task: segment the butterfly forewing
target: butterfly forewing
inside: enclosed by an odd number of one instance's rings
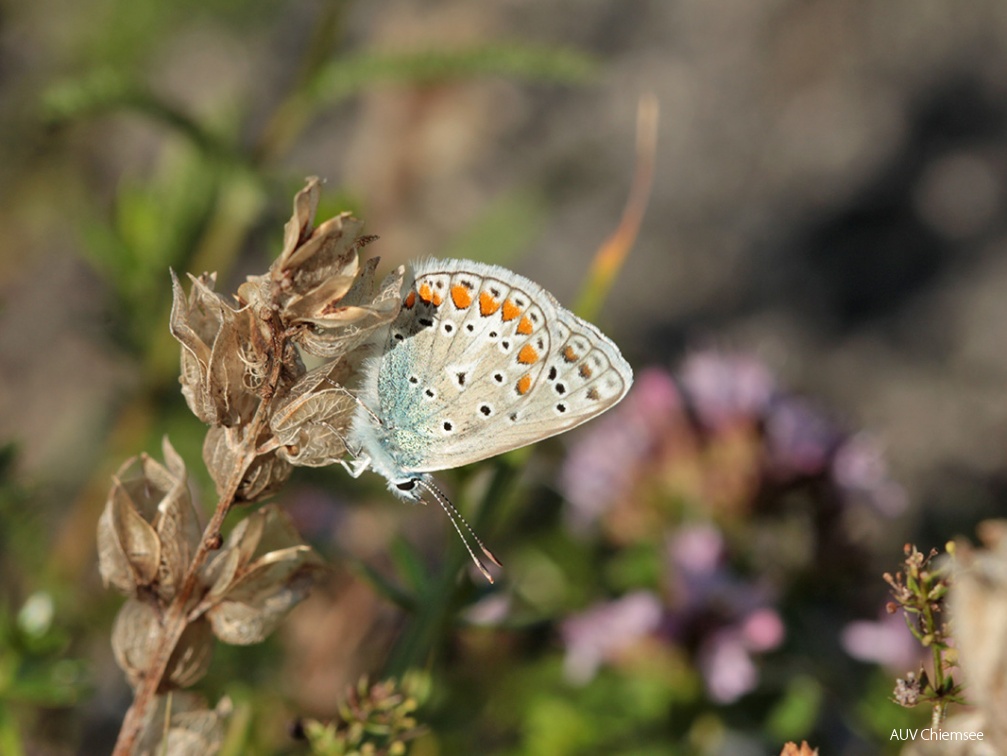
[[[416,264],[414,283],[405,296],[401,313],[391,327],[378,367],[376,416],[386,425],[388,452],[403,472],[426,472],[457,467],[508,451],[564,431],[590,419],[619,401],[629,388],[633,374],[615,345],[594,327],[560,308],[549,294],[538,285],[503,268],[465,261],[429,261]]]

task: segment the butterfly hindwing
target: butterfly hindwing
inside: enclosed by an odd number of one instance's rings
[[[591,325],[562,309],[542,287],[504,268],[466,261],[428,261],[415,265],[414,282],[404,296],[402,310],[391,326],[381,355],[368,364],[361,399],[371,412],[358,414],[355,427],[362,422],[381,423],[374,434],[360,434],[373,457],[387,456],[397,475],[452,468],[490,457],[565,431],[597,415],[620,400],[631,384],[632,372],[615,345]]]

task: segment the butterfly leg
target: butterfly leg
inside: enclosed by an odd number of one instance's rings
[[[340,460],[339,462],[350,475],[352,478],[357,478],[366,470],[370,467],[371,459],[366,456],[360,456],[350,460]]]

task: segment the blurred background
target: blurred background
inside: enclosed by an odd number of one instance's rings
[[[894,679],[919,663],[904,624],[884,617],[883,571],[897,570],[905,541],[936,548],[1000,511],[1007,479],[1007,347],[1007,5],[997,0],[884,0],[414,2],[45,0],[0,3],[0,662],[0,752],[105,753],[131,697],[108,645],[118,598],[99,584],[93,535],[112,473],[132,454],[158,452],[166,432],[185,458],[206,509],[215,502],[199,457],[204,429],[189,413],[177,387],[178,348],[168,335],[169,271],[218,271],[221,292],[266,269],[279,250],[291,200],[309,174],[327,180],[319,220],[349,209],[364,220],[383,270],[422,255],[462,257],[505,265],[537,281],[568,306],[577,300],[596,249],[617,225],[633,177],[637,100],[652,92],[661,108],[653,197],[634,249],[595,320],[637,369],[637,387],[621,407],[576,432],[504,461],[442,478],[507,569],[496,587],[456,573],[458,545],[440,513],[395,502],[375,475],[351,482],[341,470],[300,471],[276,498],[333,567],[314,594],[265,645],[219,649],[203,693],[237,702],[228,746],[235,753],[303,753],[288,729],[298,716],[332,717],[348,683],[420,668],[430,679],[413,754],[766,753],[803,736],[832,754],[898,752],[890,730],[929,718],[889,702]],[[397,606],[382,581],[412,596]]]

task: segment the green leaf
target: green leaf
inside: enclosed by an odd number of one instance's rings
[[[137,112],[184,136],[205,154],[214,155],[238,162],[243,161],[236,148],[209,130],[176,105],[157,95],[132,75],[111,68],[103,67],[51,86],[41,94],[41,102],[44,119],[53,125],[81,120],[117,110],[127,110]]]
[[[392,560],[403,579],[410,584],[416,594],[423,595],[432,589],[431,580],[426,568],[414,547],[402,537],[398,537],[391,545],[390,554]]]
[[[319,103],[334,104],[381,83],[420,85],[484,75],[497,75],[534,80],[565,83],[578,83],[587,80],[596,69],[596,61],[583,53],[569,49],[540,48],[517,45],[488,45],[471,49],[453,50],[430,50],[391,54],[366,53],[336,59],[320,69],[308,88],[307,95]]]
[[[352,559],[344,555],[345,562],[351,567],[381,595],[404,610],[410,612],[415,610],[418,602],[416,597],[390,581],[386,577],[369,565],[359,560]]]
[[[22,756],[24,752],[23,744],[16,721],[9,708],[4,703],[0,702],[0,752],[8,756]]]
[[[577,754],[597,743],[599,736],[595,729],[598,723],[584,708],[558,697],[541,696],[529,710],[524,725],[527,753],[533,756],[562,756],[566,754]]]
[[[820,684],[812,678],[800,675],[789,682],[782,698],[768,715],[766,727],[776,740],[798,740],[808,735],[816,721],[823,697]]]
[[[76,120],[84,116],[89,116],[127,102],[139,95],[140,88],[130,76],[110,68],[100,68],[80,77],[68,80],[51,86],[42,93],[41,100],[44,115],[48,121],[55,123]]]

